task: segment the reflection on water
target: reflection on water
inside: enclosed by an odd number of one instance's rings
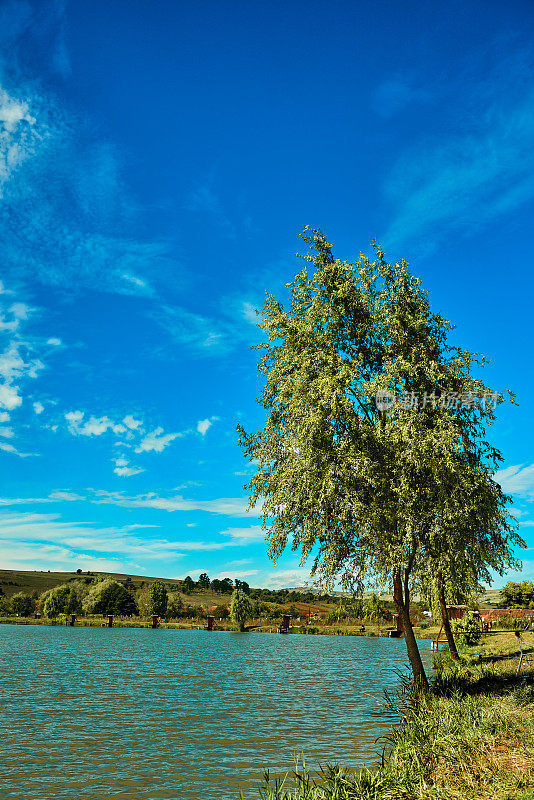
[[[309,769],[335,762],[350,766],[375,763],[379,747],[374,740],[389,729],[391,721],[379,706],[384,688],[393,688],[407,661],[404,641],[377,638],[252,634],[173,630],[78,628],[0,625],[0,675],[3,706],[1,797],[31,800],[156,800],[236,800],[240,785],[247,797],[258,797],[254,790],[264,766],[277,773],[293,767],[292,755],[304,752]]]

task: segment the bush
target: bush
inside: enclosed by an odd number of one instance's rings
[[[460,645],[467,646],[476,645],[480,640],[482,633],[481,627],[479,621],[475,618],[471,612],[467,612],[461,620],[457,620],[453,622],[452,627],[453,632],[457,634],[457,639]]]

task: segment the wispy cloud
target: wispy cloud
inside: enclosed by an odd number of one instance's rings
[[[228,578],[235,580],[236,578],[240,579],[257,575],[259,571],[255,569],[247,570],[243,570],[236,569],[232,570],[223,570],[217,574],[213,576],[216,579],[223,580],[221,579]]]
[[[374,91],[371,104],[374,111],[380,116],[386,119],[389,119],[413,103],[420,102],[428,102],[432,97],[431,92],[425,89],[415,87],[409,76],[398,75],[390,78],[382,82]]]
[[[0,60],[0,162],[0,233],[3,251],[2,265],[6,273],[24,279],[67,288],[72,292],[85,287],[101,291],[148,296],[154,292],[147,277],[168,262],[169,242],[140,237],[134,226],[141,216],[123,181],[121,159],[110,144],[97,136],[91,124],[64,107],[32,73],[36,67],[43,66],[39,77],[48,72],[65,71],[68,61],[63,34],[63,2],[49,2],[46,13],[30,3],[6,2],[0,10],[0,38],[8,41],[2,51],[9,54],[9,59]],[[47,51],[48,63],[39,65],[39,53]],[[32,51],[32,72],[28,68],[26,56]],[[48,27],[43,23],[48,14],[52,22]],[[10,38],[9,30],[20,32]]]
[[[203,214],[211,216],[216,225],[221,228],[228,238],[236,238],[236,233],[235,228],[224,211],[222,205],[220,198],[216,193],[213,187],[213,181],[206,181],[199,184],[194,188],[185,204],[185,209],[192,212],[199,212]]]
[[[278,589],[282,588],[301,587],[310,583],[310,573],[308,569],[304,568],[293,568],[295,569],[278,570],[270,573],[262,584],[267,588]]]
[[[387,247],[397,247],[407,241],[425,240],[425,247],[433,248],[447,232],[468,234],[478,231],[492,220],[517,208],[534,197],[534,92],[532,88],[534,67],[520,54],[497,65],[494,71],[484,79],[479,78],[480,72],[473,64],[469,73],[461,76],[462,92],[456,92],[456,85],[442,89],[439,99],[445,135],[415,136],[411,148],[401,155],[385,181],[384,192],[392,210],[392,221],[382,239]]]
[[[505,492],[527,500],[534,500],[534,464],[526,465],[520,464],[508,467],[500,470],[495,473],[494,478]]]
[[[0,286],[0,424],[0,437],[12,439],[24,432],[24,428],[19,423],[19,416],[28,397],[28,384],[39,377],[45,368],[45,359],[50,350],[50,346],[45,338],[29,334],[27,326],[31,323],[37,311],[20,299],[13,290],[7,289],[2,282]],[[0,441],[0,450],[11,455],[26,457],[35,453],[23,452],[13,443],[8,443]],[[33,401],[33,408],[35,415],[40,416],[46,409],[41,401]],[[9,426],[2,424],[10,422]]]
[[[129,508],[147,508],[158,509],[170,512],[183,511],[204,511],[216,514],[221,514],[236,517],[256,517],[260,514],[253,509],[247,510],[248,500],[244,498],[220,498],[209,500],[201,500],[187,499],[180,495],[165,497],[159,496],[154,493],[150,493],[133,496],[127,496],[120,492],[111,492],[104,490],[95,490],[91,498],[93,503],[114,505]]]
[[[175,343],[193,350],[198,355],[215,356],[227,353],[235,346],[234,334],[223,321],[192,312],[180,307],[163,305],[152,313],[153,317],[161,326]]]
[[[160,538],[139,537],[139,528],[152,526],[129,526],[104,528],[84,522],[64,522],[58,514],[46,514],[29,512],[15,513],[1,511],[0,516],[0,556],[5,564],[22,563],[31,564],[33,569],[37,566],[55,567],[61,569],[71,569],[73,564],[80,566],[78,562],[91,563],[93,569],[124,569],[125,565],[132,564],[131,559],[179,559],[183,557],[182,548],[175,542]],[[190,543],[185,542],[185,549],[191,549]],[[99,555],[104,553],[105,561]]]
[[[252,526],[247,528],[230,528],[220,531],[222,535],[230,536],[233,540],[238,540],[242,543],[257,541],[264,541],[266,537],[266,531],[260,526]]]

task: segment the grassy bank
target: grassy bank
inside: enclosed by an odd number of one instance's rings
[[[437,669],[429,695],[417,703],[406,688],[394,702],[400,714],[400,723],[385,742],[383,765],[375,771],[367,769],[352,773],[336,767],[327,768],[319,778],[301,769],[283,779],[266,779],[258,795],[266,800],[491,800],[534,800],[534,670],[526,668],[519,677],[515,676],[519,655],[517,641],[511,633],[503,633],[464,653],[458,667],[443,653],[437,659]]]

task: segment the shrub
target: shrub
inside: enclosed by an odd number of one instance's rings
[[[453,632],[457,634],[457,639],[461,645],[466,646],[476,645],[480,640],[482,633],[481,627],[479,621],[474,617],[472,613],[467,612],[461,620],[457,620],[453,622],[452,627]]]

